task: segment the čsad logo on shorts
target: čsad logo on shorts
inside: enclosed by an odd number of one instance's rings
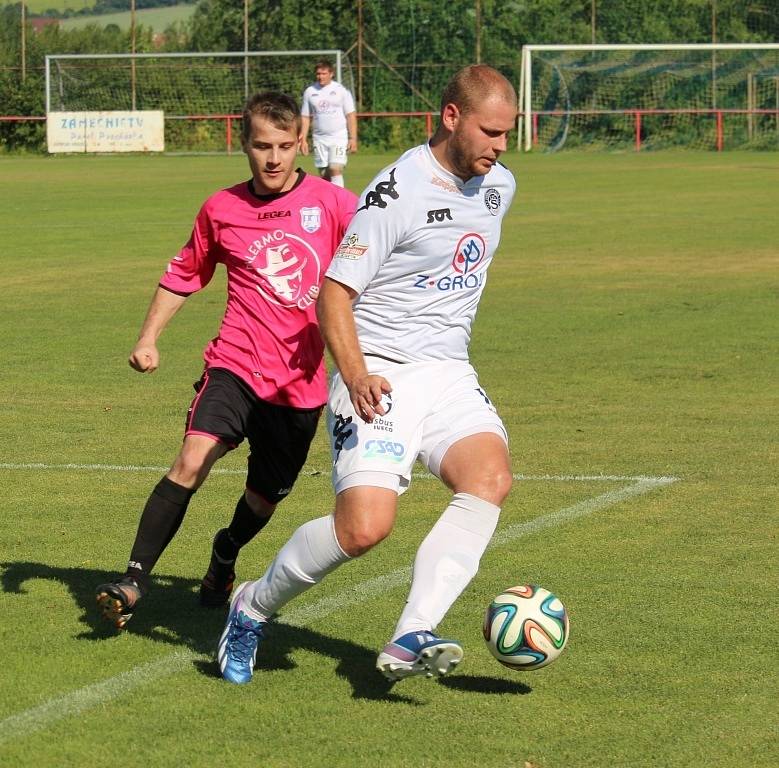
[[[489,188],[484,193],[484,200],[486,208],[492,216],[496,216],[499,211],[501,203],[501,197],[499,191],[494,188]]]
[[[374,458],[386,460],[394,462],[400,462],[405,454],[405,447],[402,443],[386,440],[379,440],[371,439],[365,445],[365,450],[363,456],[366,458]]]
[[[468,233],[461,238],[457,245],[452,263],[455,271],[460,274],[465,275],[472,273],[477,268],[484,258],[486,251],[484,239],[478,233]]]

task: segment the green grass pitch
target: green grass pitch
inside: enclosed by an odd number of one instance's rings
[[[124,634],[117,636],[97,617],[92,589],[125,564],[140,510],[151,488],[175,455],[202,348],[216,330],[223,306],[223,278],[190,300],[161,339],[162,367],[152,376],[138,376],[125,362],[165,261],[185,241],[198,206],[210,192],[249,176],[244,157],[1,157],[0,180],[3,285],[0,480],[3,515],[0,537],[0,765],[12,766],[267,766],[275,768],[338,766],[471,768],[476,765],[540,768],[778,766],[776,558],[779,335],[779,159],[776,154],[706,153],[508,155],[519,189],[476,321],[471,355],[510,432],[516,482],[480,571],[440,628],[463,643],[466,657],[454,675],[441,681],[414,679],[389,687],[372,668],[404,602],[413,552],[448,500],[437,482],[418,476],[402,500],[395,532],[382,545],[290,604],[261,652],[253,684],[231,687],[216,677],[213,652],[224,614],[201,611],[195,599],[214,531],[227,521],[242,486],[243,448],[229,455],[192,501],[186,522],[158,566],[158,583]],[[558,662],[536,672],[512,673],[491,659],[480,635],[483,608],[505,586],[539,582],[560,596],[572,617],[570,643]],[[326,439],[320,431],[297,489],[239,561],[239,580],[257,576],[296,526],[331,507]],[[347,166],[347,182],[359,190],[390,157],[360,153]]]

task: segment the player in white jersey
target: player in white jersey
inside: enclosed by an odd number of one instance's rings
[[[395,520],[398,496],[409,485],[413,463],[418,459],[453,492],[450,503],[417,550],[409,596],[391,639],[379,655],[376,667],[391,681],[414,675],[440,676],[449,673],[463,658],[460,644],[433,634],[438,624],[478,570],[479,561],[492,536],[512,480],[505,428],[467,360],[471,326],[500,235],[501,223],[516,189],[512,175],[497,162],[517,115],[515,90],[499,72],[483,64],[460,69],[443,91],[440,123],[430,143],[411,150],[377,176],[366,192],[329,269],[317,304],[321,330],[339,371],[332,379],[328,406],[336,495],[335,514],[305,523],[288,540],[262,578],[238,589],[219,647],[222,676],[235,683],[251,680],[257,645],[266,621],[281,607],[344,562],[364,553],[389,535]]]
[[[308,132],[313,122],[312,135],[315,165],[320,171],[321,176],[340,186],[344,187],[343,170],[347,163],[347,153],[357,152],[357,119],[354,101],[351,92],[341,84],[333,79],[334,71],[331,62],[323,60],[317,63],[315,70],[316,82],[307,87],[303,93],[301,112],[302,118],[300,148],[304,155],[309,155]]]

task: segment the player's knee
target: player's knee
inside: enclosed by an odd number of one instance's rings
[[[336,532],[339,544],[346,554],[352,557],[359,557],[367,552],[387,537],[391,531],[391,526],[384,525],[381,522],[362,517],[358,520],[350,520],[346,523],[336,524]]]
[[[499,507],[501,506],[511,490],[513,479],[512,473],[507,469],[504,468],[495,470],[483,472],[475,481],[467,492]]]
[[[247,487],[244,492],[244,496],[247,504],[252,513],[261,518],[269,518],[275,510],[276,506],[254,491]]]
[[[204,481],[208,473],[208,469],[204,461],[200,457],[185,454],[179,456],[168,474],[169,479],[184,487],[196,490]]]
[[[339,544],[346,554],[352,557],[358,557],[366,553],[386,537],[386,534],[382,535],[376,535],[376,532],[364,530],[362,531],[351,531],[347,533],[342,537],[339,536]]]
[[[168,475],[171,480],[190,489],[197,490],[207,477],[213,464],[216,459],[209,453],[199,450],[189,450],[185,448],[178,456]]]
[[[513,475],[509,469],[505,469],[495,474],[494,480],[495,484],[494,490],[495,498],[496,499],[493,503],[500,507],[510,493],[513,483]]]

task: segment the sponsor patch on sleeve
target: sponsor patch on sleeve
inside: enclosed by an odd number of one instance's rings
[[[340,258],[352,260],[357,260],[363,256],[368,249],[368,245],[359,243],[358,235],[353,233],[345,237],[335,252],[334,258]]]

